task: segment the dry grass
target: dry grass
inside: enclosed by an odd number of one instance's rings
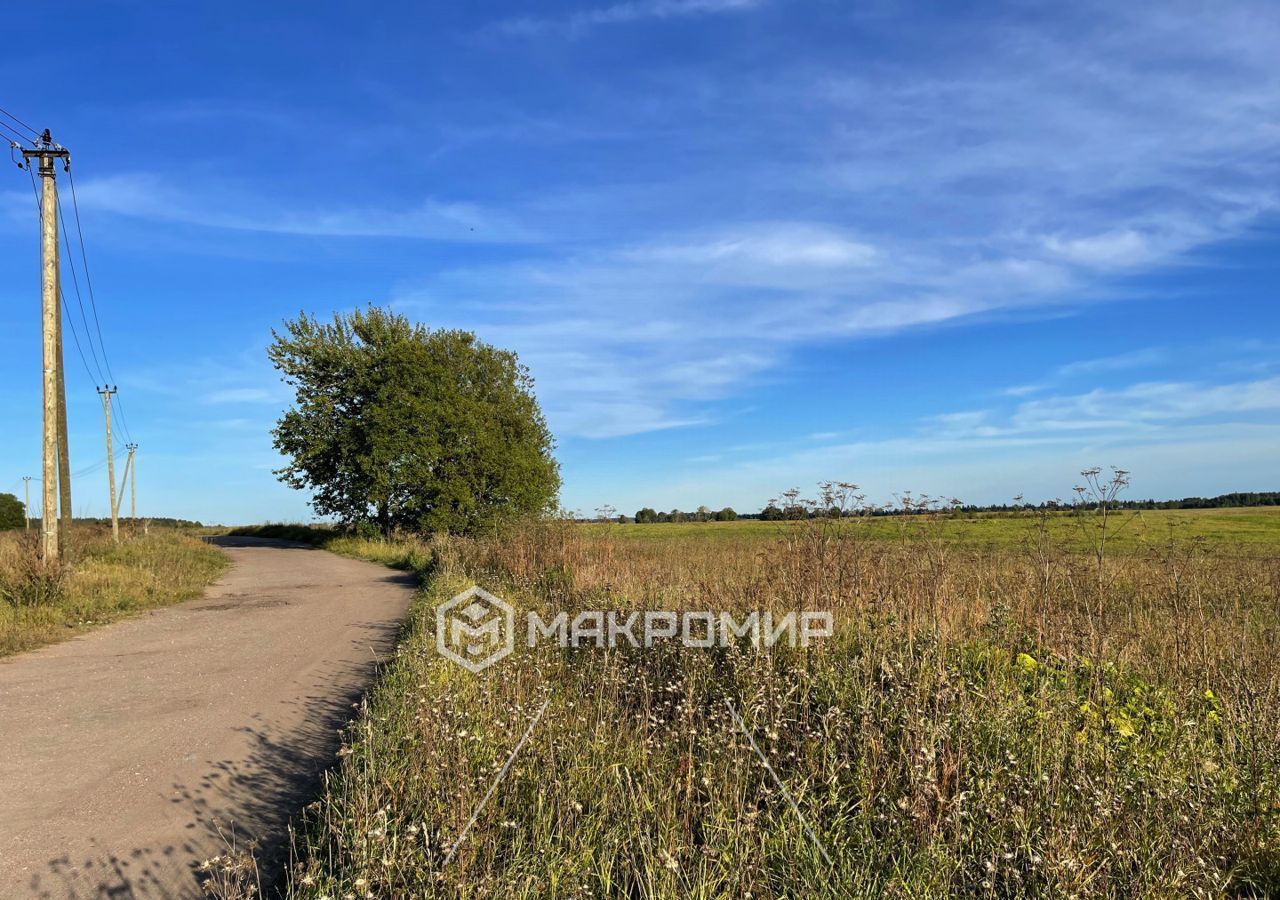
[[[116,620],[142,610],[175,603],[196,596],[225,570],[228,562],[224,554],[199,539],[177,531],[155,530],[149,535],[126,535],[119,546],[111,541],[109,529],[83,525],[76,528],[73,559],[47,570],[38,559],[33,535],[20,532],[0,534],[0,657],[69,637],[85,629]]]
[[[953,519],[927,515],[904,522],[899,541],[870,537],[859,519],[791,524],[770,539],[729,539],[635,540],[619,529],[550,524],[521,527],[490,540],[381,543],[339,538],[330,548],[421,569],[430,577],[410,635],[351,729],[337,770],[299,831],[292,897],[1093,897],[1274,896],[1280,890],[1280,565],[1272,554],[1210,554],[1177,538],[1114,558],[1063,547],[1032,517],[1018,539],[993,551],[955,540]],[[436,655],[432,606],[474,581],[539,614],[597,608],[832,609],[838,634],[815,648],[627,651],[524,649],[476,677]],[[738,708],[833,860],[829,866],[726,713],[726,698]],[[444,858],[537,708],[552,703],[501,787],[447,867]]]

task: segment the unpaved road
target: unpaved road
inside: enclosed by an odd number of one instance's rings
[[[375,671],[376,657],[391,650],[412,591],[412,578],[382,567],[310,549],[251,539],[217,539],[234,560],[233,570],[200,599],[154,612],[0,662],[0,898],[182,898],[203,896],[195,866],[225,849],[226,838],[263,840],[267,857],[278,856],[288,820],[315,791],[320,773],[334,761],[338,730]]]

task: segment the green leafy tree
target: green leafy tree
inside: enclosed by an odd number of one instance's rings
[[[24,505],[15,495],[8,493],[0,493],[0,530],[4,530],[24,527],[25,523]]]
[[[716,512],[714,517],[716,521],[736,521],[739,515],[732,508],[726,507]]]
[[[276,448],[290,460],[276,475],[289,486],[313,491],[312,508],[350,525],[371,524],[385,534],[395,530],[472,532],[505,518],[552,510],[560,484],[553,439],[532,391],[532,378],[513,353],[482,343],[472,332],[429,329],[390,311],[371,307],[324,323],[303,313],[274,334],[268,357],[295,391],[295,405],[280,418],[273,432]]]
[[[639,510],[635,513],[635,522],[638,524],[648,524],[657,522],[659,518],[657,513],[654,509],[646,507]]]

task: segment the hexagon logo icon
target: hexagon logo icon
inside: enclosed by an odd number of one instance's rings
[[[514,648],[514,610],[509,604],[476,585],[436,606],[438,652],[474,674],[484,670],[512,652]]]

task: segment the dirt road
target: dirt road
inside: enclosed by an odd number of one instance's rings
[[[373,674],[377,657],[390,651],[413,589],[408,575],[319,551],[251,539],[217,539],[236,563],[230,573],[201,599],[161,610],[0,662],[0,898],[179,898],[203,896],[195,865],[223,851],[227,838],[263,840],[268,857],[281,851],[280,841],[290,816],[313,794],[319,774],[334,761],[338,729]]]

